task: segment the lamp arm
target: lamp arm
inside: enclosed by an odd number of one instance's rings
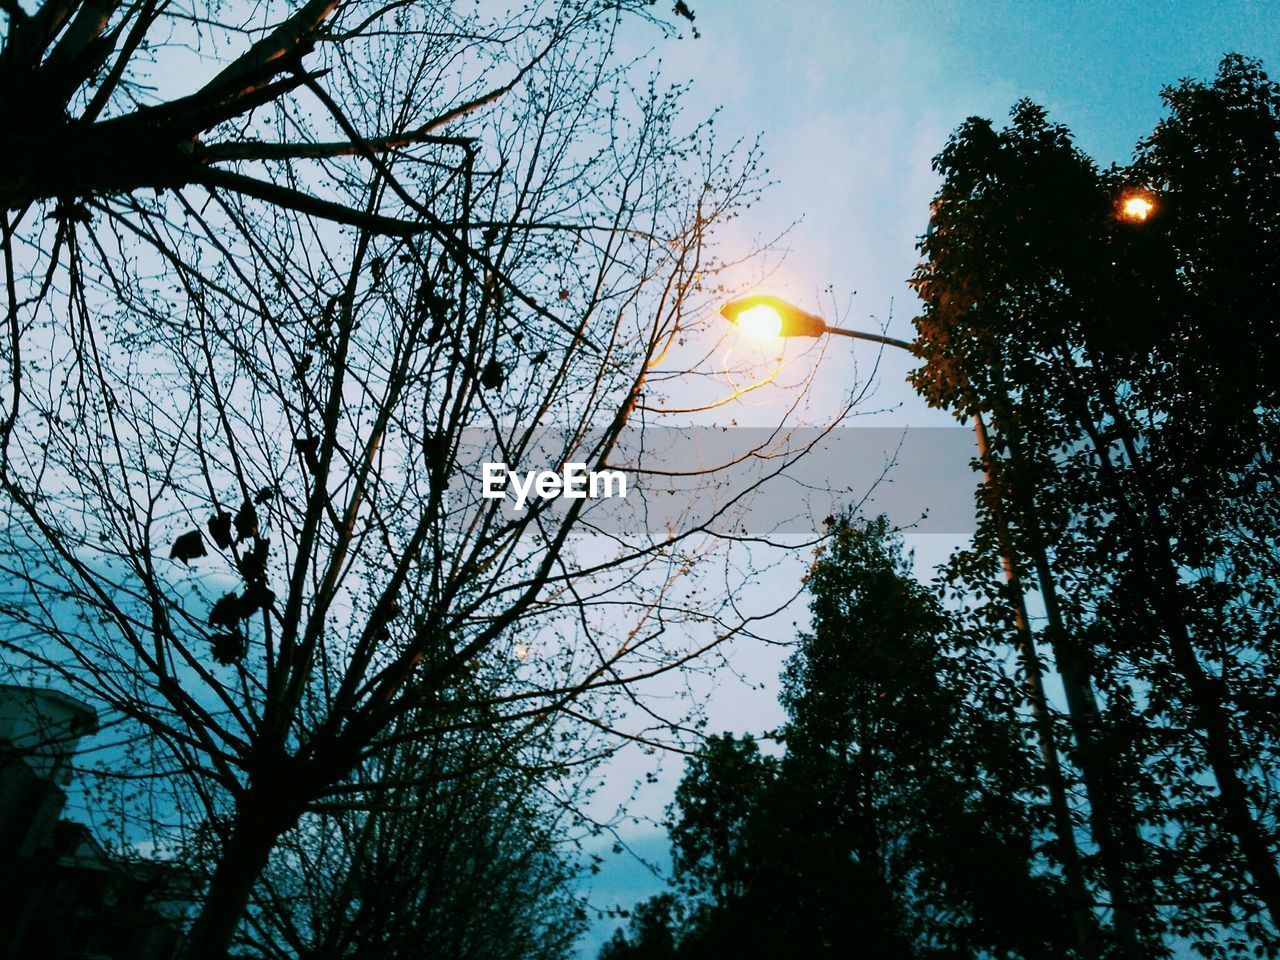
[[[873,342],[902,349],[914,353],[911,344],[903,340],[876,334],[837,327],[827,326],[825,332],[829,334],[836,335]]]

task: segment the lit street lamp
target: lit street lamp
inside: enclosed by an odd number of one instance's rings
[[[806,337],[815,338],[830,334],[882,344],[913,352],[911,345],[906,341],[880,335],[830,326],[819,316],[807,312],[777,297],[758,294],[731,301],[721,307],[720,312],[723,317],[738,326],[743,335],[756,340],[768,340],[776,338]]]
[[[1120,219],[1133,223],[1141,223],[1147,221],[1155,211],[1156,206],[1154,196],[1147,191],[1135,189],[1128,192],[1121,196],[1118,202],[1118,215]]]

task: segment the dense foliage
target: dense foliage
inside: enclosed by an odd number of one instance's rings
[[[963,957],[985,954],[1060,957],[1070,934],[1058,879],[1035,863],[1041,815],[1027,799],[1035,787],[1031,756],[1019,737],[1015,690],[961,621],[947,611],[936,593],[913,579],[909,559],[882,519],[865,525],[841,518],[810,576],[812,631],[803,635],[784,672],[782,701],[789,718],[778,736],[786,749],[779,757],[765,755],[752,737],[714,736],[690,763],[677,793],[670,828],[679,897],[658,898],[637,911],[629,936],[619,932],[601,955],[610,959],[659,957],[669,942],[678,957],[791,956]]]
[[[1274,786],[1276,633],[1275,394],[1277,227],[1280,222],[1280,93],[1257,63],[1232,55],[1211,84],[1188,80],[1164,92],[1168,113],[1126,169],[1098,170],[1034,104],[1020,103],[1005,131],[974,119],[959,130],[936,162],[943,179],[915,281],[922,300],[915,383],[929,400],[963,415],[981,413],[989,422],[1006,535],[1049,622],[1045,632],[1067,684],[1077,767],[1089,792],[1091,841],[1130,956],[1154,951],[1165,933],[1199,940],[1208,954],[1230,953],[1233,940],[1273,944],[1280,908],[1270,796]],[[975,552],[996,550],[1001,520],[988,510]],[[1146,217],[1126,216],[1126,204],[1136,196],[1154,204]]]

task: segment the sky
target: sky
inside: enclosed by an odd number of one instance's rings
[[[722,141],[759,136],[774,185],[725,240],[730,250],[790,229],[774,255],[741,268],[734,280],[745,284],[764,272],[769,289],[845,325],[912,339],[913,296],[907,285],[937,182],[929,163],[958,125],[972,115],[1002,121],[1018,98],[1032,98],[1073,131],[1078,145],[1102,166],[1124,162],[1161,116],[1160,88],[1186,76],[1209,78],[1226,51],[1257,57],[1271,70],[1280,69],[1280,2],[1043,2],[846,0],[701,0],[692,3],[699,35],[657,45],[667,80],[692,80],[687,116],[696,119],[719,107],[716,128]],[[712,730],[759,731],[778,721],[776,674],[785,650],[759,645],[735,647],[733,663],[745,682],[725,682],[711,697]],[[903,381],[911,357],[884,355],[869,419],[880,425],[947,425],[950,418],[926,408]],[[608,857],[588,893],[593,906],[628,906],[663,889],[662,881],[627,854]],[[819,402],[836,404],[852,377],[854,357],[828,349],[813,387]],[[664,758],[657,783],[642,791],[634,807],[641,819],[658,820],[679,775],[679,760]],[[631,848],[662,866],[666,845],[660,828],[644,821],[623,832]],[[944,559],[956,538],[908,537],[922,572]],[[619,794],[655,760],[625,753],[605,774]],[[579,948],[582,958],[593,958],[618,921],[597,921]],[[802,612],[775,625],[780,640]]]

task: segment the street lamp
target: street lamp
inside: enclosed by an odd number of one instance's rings
[[[1148,220],[1155,211],[1156,205],[1154,195],[1148,191],[1140,189],[1134,189],[1127,192],[1120,197],[1117,206],[1118,215],[1120,219],[1133,223],[1142,223]]]
[[[807,312],[777,297],[763,294],[756,294],[725,303],[719,311],[725,319],[737,326],[743,335],[755,340],[800,337],[817,338],[829,334],[883,344],[914,352],[909,342],[894,338],[830,326],[821,317]]]

